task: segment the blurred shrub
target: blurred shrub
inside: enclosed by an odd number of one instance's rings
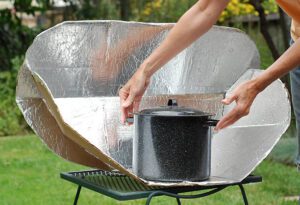
[[[117,1],[107,0],[96,1],[86,0],[81,0],[79,5],[75,6],[73,3],[73,12],[77,20],[83,20],[87,19],[91,20],[104,19],[119,19],[118,5]],[[72,2],[71,0],[67,0],[67,1]]]
[[[13,69],[12,60],[13,58],[23,55],[37,33],[37,31],[29,28],[25,26],[21,25],[20,19],[12,15],[11,11],[7,9],[3,10],[0,10],[0,46],[0,71],[7,71]]]
[[[40,28],[30,28],[22,24],[22,20],[18,14],[20,12],[27,14],[34,15],[37,11],[41,12],[45,11],[49,1],[45,0],[36,1],[41,3],[37,6],[33,6],[31,0],[15,0],[13,3],[13,8],[9,8],[0,10],[0,61],[0,136],[14,135],[17,134],[27,132],[29,129],[15,102],[15,93],[17,74],[20,67],[24,59],[25,52],[35,37],[41,30]]]
[[[42,29],[36,28],[30,28],[22,24],[22,20],[16,12],[22,12],[26,14],[34,15],[37,11],[41,12],[46,10],[46,1],[41,1],[40,7],[32,6],[31,4],[31,0],[15,0],[14,3],[13,8],[9,9],[4,9],[0,10],[0,57],[1,55],[0,62],[0,71],[7,71],[13,69],[12,59],[18,58],[25,54],[26,50],[31,43],[33,39]]]
[[[197,2],[196,0],[154,0],[152,1],[141,1],[145,3],[138,3],[141,5],[138,7],[133,7],[135,8],[134,12],[136,20],[145,21],[149,21],[162,22],[160,21],[169,22],[176,22],[184,12],[188,10],[193,4]],[[249,0],[231,0],[228,5],[222,13],[219,19],[219,23],[223,24],[223,22],[231,20],[235,17],[239,16],[252,15],[258,15],[253,6],[249,2]],[[265,9],[266,14],[272,13],[276,13],[278,10],[277,4],[276,4],[275,0],[264,0],[262,3]]]
[[[254,8],[249,2],[249,0],[231,0],[228,5],[222,13],[219,19],[219,22],[223,22],[226,21],[231,20],[236,17],[240,16],[253,15],[258,16],[258,13]],[[278,7],[275,1],[276,0],[265,0],[261,2],[265,10],[265,14],[267,15],[273,13],[277,13],[278,11]]]
[[[26,132],[29,128],[24,120],[22,115],[17,106],[15,100],[15,93],[16,81],[18,69],[23,61],[24,57],[16,57],[11,60],[12,67],[11,71],[6,71],[0,72],[0,136],[14,135],[17,134]]]
[[[198,1],[194,0],[154,0],[152,1],[142,1],[145,3],[139,3],[139,7],[133,7],[133,13],[135,17],[134,20],[140,21],[153,22],[176,22],[181,16],[184,13],[195,3]]]

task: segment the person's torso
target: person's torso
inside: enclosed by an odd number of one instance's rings
[[[293,40],[300,38],[300,0],[276,0],[276,1],[281,8],[292,18],[291,33]]]

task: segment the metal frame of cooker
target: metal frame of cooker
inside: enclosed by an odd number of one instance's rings
[[[150,204],[153,197],[158,196],[167,196],[172,197],[176,199],[178,205],[182,205],[180,199],[194,199],[208,196],[216,193],[228,187],[233,186],[238,186],[240,189],[244,204],[248,205],[248,201],[245,190],[243,186],[246,184],[262,182],[262,176],[250,175],[240,182],[227,184],[207,186],[186,186],[170,187],[148,186],[137,181],[131,178],[116,171],[108,172],[110,171],[94,170],[85,171],[65,172],[60,174],[61,178],[68,181],[78,185],[78,186],[73,205],[77,205],[82,186],[83,187],[120,201],[133,200],[147,198],[145,205]],[[193,192],[196,191],[201,191],[201,193],[193,194],[186,194],[182,195],[182,193],[189,192]]]

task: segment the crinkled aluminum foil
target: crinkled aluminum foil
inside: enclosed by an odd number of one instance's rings
[[[123,126],[119,120],[120,114],[118,92],[119,87],[125,83],[148,55],[154,50],[165,37],[173,24],[158,24],[112,21],[84,21],[82,22],[66,22],[52,28],[40,34],[26,53],[26,58],[20,72],[17,90],[17,102],[27,121],[32,128],[44,141],[51,149],[64,158],[85,165],[106,169],[117,168],[122,172],[136,178],[131,172],[132,160],[132,148],[133,126]],[[154,75],[141,103],[140,109],[165,105],[169,97],[176,98],[180,105],[191,107],[215,114],[215,118],[219,118],[228,112],[233,106],[222,107],[220,100],[239,84],[259,74],[259,54],[253,42],[243,33],[236,29],[216,26],[173,59]],[[240,181],[250,173],[268,154],[284,132],[289,124],[290,120],[290,106],[286,90],[280,81],[276,81],[258,96],[253,105],[249,116],[245,117],[232,126],[217,133],[213,133],[212,148],[212,176],[210,180],[203,182],[183,182],[179,185],[190,185],[199,184],[203,185],[220,184]],[[177,184],[150,182],[143,181],[151,185],[173,186]]]

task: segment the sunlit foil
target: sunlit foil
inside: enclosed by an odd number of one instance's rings
[[[119,87],[127,82],[134,72],[148,55],[153,51],[166,36],[173,24],[158,24],[112,21],[84,21],[80,22],[66,22],[52,28],[40,34],[26,53],[26,58],[19,74],[17,90],[17,102],[27,122],[32,128],[54,152],[66,159],[80,164],[103,169],[116,168],[130,176],[135,177],[131,172],[132,162],[132,140],[134,132],[133,126],[122,125],[119,120],[120,114],[118,92]],[[167,99],[174,98],[178,100],[179,105],[191,107],[215,114],[214,118],[218,119],[229,111],[234,105],[223,107],[220,100],[227,95],[240,83],[259,75],[259,54],[253,42],[243,33],[236,29],[215,26],[211,30],[178,55],[154,75],[141,103],[140,109],[166,105]],[[212,146],[212,176],[209,180],[202,182],[182,182],[181,185],[202,184],[200,185],[221,184],[243,180],[267,155],[285,131],[290,122],[290,106],[287,93],[281,81],[276,81],[259,95],[251,108],[250,115],[243,118],[232,126],[217,133],[213,133]],[[151,185],[159,185],[172,186],[176,184],[143,181]],[[48,89],[50,95],[49,100],[42,91]],[[41,80],[39,90],[37,86],[37,78]],[[68,129],[74,131],[71,135]]]

